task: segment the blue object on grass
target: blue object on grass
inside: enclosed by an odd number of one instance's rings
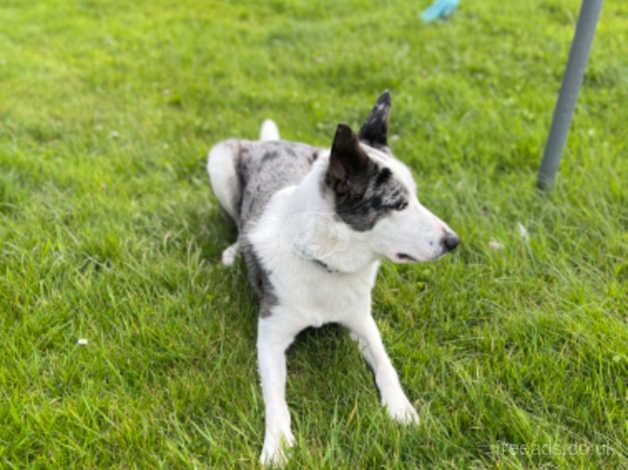
[[[421,13],[421,17],[424,22],[428,23],[440,18],[444,18],[450,15],[457,7],[459,3],[459,0],[435,0],[433,4]]]

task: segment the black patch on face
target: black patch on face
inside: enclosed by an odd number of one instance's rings
[[[407,203],[408,192],[403,185],[392,176],[392,172],[387,168],[382,168],[368,157],[366,153],[361,147],[357,137],[348,126],[340,124],[337,129],[331,151],[329,167],[326,174],[325,183],[334,193],[336,215],[356,231],[365,231],[371,229],[377,221],[393,210],[397,210]]]
[[[373,147],[380,148],[387,146],[388,116],[389,117],[391,105],[391,96],[389,91],[385,91],[378,99],[360,130],[358,135],[360,140]]]
[[[385,168],[381,170],[377,176],[375,183],[376,186],[379,186],[387,182],[390,178],[392,174],[390,170],[387,168]]]

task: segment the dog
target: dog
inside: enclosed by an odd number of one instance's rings
[[[265,466],[286,464],[285,448],[294,444],[290,415],[285,397],[287,349],[301,330],[333,322],[347,327],[373,372],[382,403],[391,419],[406,424],[419,423],[418,414],[401,387],[398,376],[385,350],[379,331],[371,313],[371,293],[381,261],[387,259],[395,263],[412,263],[434,260],[456,248],[460,240],[454,231],[419,202],[415,183],[408,167],[394,157],[388,144],[387,130],[392,97],[387,90],[380,96],[357,134],[346,124],[338,124],[330,150],[281,139],[276,124],[270,120],[263,121],[259,141],[232,139],[217,143],[209,152],[207,168],[212,189],[222,208],[238,227],[238,240],[222,252],[222,263],[231,266],[240,252],[244,259],[250,284],[259,301],[257,344],[258,363],[265,409],[265,436],[259,463]]]

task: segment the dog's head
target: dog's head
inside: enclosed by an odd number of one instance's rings
[[[433,260],[454,249],[459,244],[459,238],[447,225],[419,202],[415,183],[408,167],[393,156],[387,144],[387,131],[391,102],[389,92],[384,92],[377,101],[366,121],[356,135],[348,125],[339,124],[335,133],[325,177],[325,186],[331,191],[336,216],[355,234],[368,243],[375,255],[385,257],[397,263],[417,262]]]

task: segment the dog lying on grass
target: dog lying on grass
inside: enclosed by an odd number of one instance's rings
[[[278,127],[269,119],[263,123],[259,141],[229,139],[217,144],[210,150],[207,167],[212,188],[221,206],[237,225],[239,232],[237,241],[223,252],[222,262],[230,266],[241,251],[244,258],[250,283],[259,301],[257,351],[265,409],[265,436],[260,461],[263,465],[282,465],[286,460],[284,448],[294,443],[285,395],[286,375],[286,350],[301,330],[331,322],[339,323],[348,328],[373,372],[383,405],[392,419],[405,424],[418,423],[418,415],[402,389],[396,372],[385,350],[376,324],[371,314],[371,293],[381,261],[386,258],[398,264],[434,260],[457,247],[460,239],[445,223],[420,204],[416,194],[416,185],[408,168],[394,156],[387,144],[387,130],[391,101],[389,92],[380,96],[357,135],[347,124],[338,124],[330,149],[326,150],[305,144],[280,140]]]

